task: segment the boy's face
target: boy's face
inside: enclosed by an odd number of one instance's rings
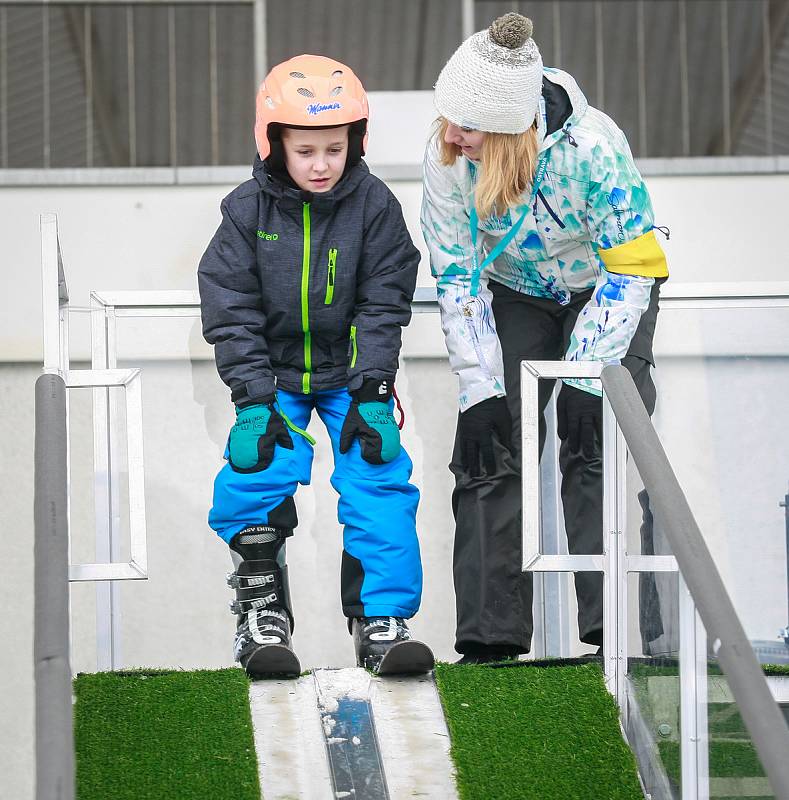
[[[342,176],[347,157],[348,147],[348,125],[327,129],[300,129],[284,128],[281,133],[286,167],[292,179],[300,189],[315,193],[326,192],[332,189]]]

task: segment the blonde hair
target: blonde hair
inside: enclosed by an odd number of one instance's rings
[[[507,208],[517,206],[523,194],[534,181],[539,147],[536,122],[522,134],[491,133],[486,131],[481,147],[480,160],[481,168],[475,191],[475,204],[479,215],[484,218],[496,214],[503,214]],[[440,163],[450,167],[462,153],[458,145],[447,143],[444,138],[449,122],[441,116],[436,122],[436,135],[439,146]]]

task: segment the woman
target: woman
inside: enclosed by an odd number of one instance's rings
[[[664,255],[654,235],[652,205],[623,133],[608,116],[589,105],[571,75],[544,67],[528,18],[510,12],[464,42],[445,65],[434,88],[439,124],[425,155],[422,225],[431,258],[451,367],[459,378],[459,419],[451,468],[457,479],[452,501],[456,522],[454,570],[457,605],[456,648],[464,662],[484,663],[528,652],[531,644],[531,575],[521,573],[520,464],[520,363],[523,359],[590,361],[619,359],[629,369],[650,414],[654,409],[655,391],[650,372],[659,287],[668,274]],[[602,415],[599,382],[565,379],[557,403],[565,524],[571,553],[602,553]],[[596,572],[575,575],[581,641],[602,645],[602,576]],[[540,450],[545,438],[544,410],[553,390],[552,381],[540,381]]]

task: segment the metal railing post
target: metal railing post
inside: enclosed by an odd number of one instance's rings
[[[35,628],[34,641],[36,759],[36,797],[40,800],[71,800],[75,797],[71,673],[69,658],[69,623],[66,399],[65,382],[61,376],[46,373],[36,380],[35,394],[34,605]]]
[[[709,800],[709,753],[707,665],[707,638],[686,583],[680,573],[679,578],[680,677],[680,755],[682,800]]]
[[[779,636],[783,637],[786,646],[789,647],[789,493],[788,491],[783,500],[779,502],[779,507],[784,508],[786,543],[787,586],[787,608],[788,614],[786,627],[779,631]]]
[[[609,691],[614,695],[620,708],[625,712],[627,708],[625,680],[627,669],[627,566],[625,562],[626,497],[626,448],[608,398],[603,396],[603,548],[606,568],[603,573],[603,609],[604,613],[603,636],[604,670]]]

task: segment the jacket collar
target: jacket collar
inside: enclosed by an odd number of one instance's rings
[[[580,121],[588,109],[588,101],[572,76],[565,72],[554,68],[544,68],[543,87],[538,120],[538,128],[542,141],[541,150],[547,149],[572,130]]]
[[[301,208],[305,202],[309,202],[314,211],[330,211],[336,203],[351,194],[369,174],[369,169],[363,160],[350,169],[329,192],[314,193],[306,192],[295,187],[288,186],[275,179],[266,171],[265,165],[257,155],[253,167],[253,176],[264,193],[272,197],[276,203],[286,208],[296,207]]]

